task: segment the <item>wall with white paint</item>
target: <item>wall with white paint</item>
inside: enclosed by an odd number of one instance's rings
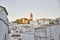
[[[0,6],[0,40],[8,40],[8,24],[7,13],[5,11],[4,7]]]

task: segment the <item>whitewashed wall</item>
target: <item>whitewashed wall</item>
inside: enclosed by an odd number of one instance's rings
[[[7,15],[7,14],[4,9],[5,8],[0,7],[0,18],[1,18],[6,22],[8,22]]]
[[[34,40],[34,28],[32,27],[27,27],[25,31],[25,32],[22,33],[22,35],[21,40]]]
[[[39,28],[35,29],[35,40],[52,40],[52,39],[56,40],[60,40],[59,38],[60,38],[59,34],[60,36],[60,24],[58,24],[56,25],[47,26],[44,28]],[[44,31],[44,29],[45,29],[45,30]],[[40,36],[39,37],[39,35],[40,35]],[[44,35],[45,35],[45,36],[44,37]]]
[[[0,6],[0,40],[8,40],[8,22],[7,15],[4,9],[4,7]]]
[[[24,32],[26,33],[22,33],[22,37],[21,40],[34,40],[34,33]]]

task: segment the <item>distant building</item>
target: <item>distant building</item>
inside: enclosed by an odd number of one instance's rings
[[[25,18],[17,19],[15,20],[17,21],[13,21],[16,23],[21,24],[29,24],[31,20],[32,22],[33,20],[33,16],[31,12],[30,15],[30,19]]]
[[[33,21],[33,16],[31,12],[30,15],[30,21]]]
[[[57,25],[58,24],[60,24],[60,17],[58,18],[56,18]]]
[[[8,21],[7,16],[8,14],[5,8],[6,7],[0,6],[0,40],[8,40]]]
[[[37,19],[38,24],[42,25],[46,24],[50,24],[48,23],[52,21],[51,19],[41,18],[42,19]]]

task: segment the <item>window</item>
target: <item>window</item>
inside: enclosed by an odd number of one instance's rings
[[[8,34],[11,34],[11,30],[10,31],[9,29]]]
[[[22,39],[17,39],[20,40]]]
[[[53,40],[55,39],[50,39]]]
[[[18,33],[18,31],[15,32]]]
[[[7,40],[6,37],[6,33],[5,36],[5,40]]]
[[[13,35],[15,34],[11,35],[11,37],[20,37],[20,35]]]

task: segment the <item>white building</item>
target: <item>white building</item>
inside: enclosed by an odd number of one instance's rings
[[[18,28],[16,23],[11,23],[13,24],[8,24],[10,25],[9,28],[9,40],[21,40],[21,35],[19,26]]]
[[[20,37],[20,39],[18,37],[15,36],[15,38],[10,36],[10,38],[11,40],[60,40],[60,24],[58,24],[56,20],[55,21],[53,20],[52,22],[50,19],[48,19],[49,21],[45,20],[44,24],[43,24],[43,21],[41,21],[39,20],[39,21],[31,21],[30,24],[17,24],[17,23],[11,23],[11,24],[9,28],[11,30],[12,33],[11,33],[11,35],[14,33],[15,34],[17,30],[20,30],[18,32],[21,35],[19,37]],[[12,29],[15,29],[15,31],[13,31]],[[42,25],[39,23],[42,22]],[[40,21],[40,22],[39,21]],[[11,39],[12,38],[12,39]]]
[[[34,29],[31,25],[27,24],[20,24],[12,23],[9,27],[9,29],[11,33],[9,35],[10,40],[16,40],[14,39],[19,40],[34,40],[34,34],[33,36],[34,32]],[[12,35],[15,35],[13,34],[19,35],[17,34],[21,35],[17,37],[17,36],[12,37]],[[17,33],[17,31],[18,31],[18,32]]]
[[[8,40],[8,21],[7,16],[8,14],[5,8],[5,7],[0,6],[0,40]]]
[[[34,40],[34,29],[30,24],[29,26],[25,25],[26,26],[22,26],[25,28],[25,32],[22,33],[22,37],[21,40]]]
[[[54,25],[46,25],[43,27],[35,28],[35,38],[33,39],[38,40],[60,40],[60,24],[56,24]]]

